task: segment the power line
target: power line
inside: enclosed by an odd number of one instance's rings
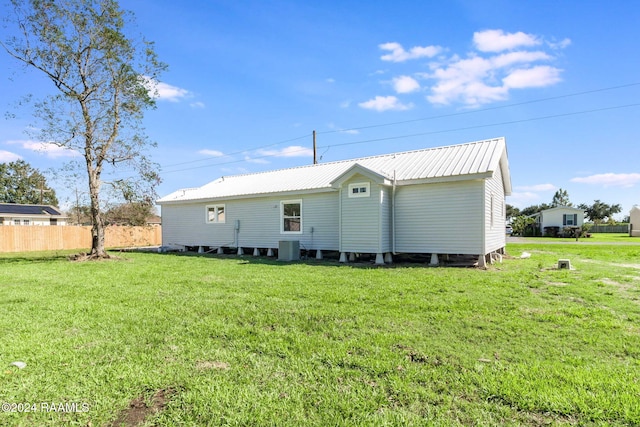
[[[350,142],[321,146],[318,148],[328,148],[366,143],[400,139],[421,136],[453,132],[497,126],[501,126],[527,122],[543,120],[555,118],[572,116],[610,110],[635,107],[640,106],[640,103],[622,105],[565,113],[502,122],[449,129],[401,135]],[[230,161],[177,170],[163,171],[163,173],[172,173],[195,169],[218,166],[242,162],[247,161],[244,159]],[[252,157],[252,159],[260,159],[277,156],[279,154],[269,154],[265,155]],[[308,148],[299,148],[301,152]]]
[[[549,97],[481,109],[460,112],[385,123],[335,130],[315,132],[320,135],[383,127],[444,118],[475,114],[484,112],[549,101],[596,93],[627,88],[640,85],[640,82],[626,84]],[[168,168],[182,165],[198,163],[248,153],[255,150],[259,150],[310,137],[310,132],[308,134],[269,144],[216,156],[165,165],[162,166]],[[392,139],[396,139],[433,134],[451,132],[470,129],[522,122],[520,121],[476,126],[449,130],[421,133],[410,135],[368,140],[323,146],[317,148],[326,148],[370,142]],[[171,173],[200,168],[245,162],[245,159],[222,162],[190,168],[166,171],[161,173]],[[610,108],[605,108],[573,113],[566,113],[572,115],[605,110]],[[269,154],[260,156],[252,156],[252,159],[260,159],[277,156],[277,154]],[[522,119],[522,121],[541,120],[542,118]],[[544,118],[562,117],[563,113],[555,116],[545,116]],[[120,170],[119,173],[132,172],[132,170]],[[624,108],[628,106],[622,106],[613,108]]]
[[[305,134],[305,135],[298,137],[266,145],[254,148],[247,149],[240,151],[224,154],[220,156],[211,156],[207,158],[177,163],[166,165],[166,167],[179,166],[179,165],[190,164],[209,160],[222,157],[228,157],[239,154],[243,154],[255,150],[267,148],[282,144],[299,140],[310,136],[310,134]]]
[[[318,132],[316,134],[327,134],[340,132],[344,132],[382,127],[397,125],[429,120],[466,115],[474,114],[519,106],[536,103],[566,98],[588,94],[626,88],[640,85],[640,82],[628,84],[579,92],[551,97],[543,98],[498,106],[441,115],[431,116],[401,121],[392,122],[351,128]]]

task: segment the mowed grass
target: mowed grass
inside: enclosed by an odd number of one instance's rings
[[[0,402],[38,404],[36,413],[0,412],[0,425],[113,425],[116,420],[132,426],[140,421],[124,416],[131,403],[141,396],[151,407],[160,393],[165,400],[138,425],[188,426],[221,425],[333,426],[370,425],[640,425],[640,246],[620,245],[508,245],[510,257],[486,270],[457,268],[429,268],[414,264],[384,268],[318,262],[282,263],[266,259],[164,254],[117,254],[121,259],[101,262],[69,262],[63,254],[19,254],[0,257]],[[43,412],[41,404],[85,403],[78,412]],[[555,270],[558,258],[569,258],[575,270]],[[16,360],[28,364],[23,370],[9,364]],[[532,257],[518,259],[524,250]]]

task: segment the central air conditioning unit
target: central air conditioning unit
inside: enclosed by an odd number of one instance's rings
[[[290,241],[279,241],[278,256],[278,261],[293,261],[300,260],[300,242],[297,240]]]

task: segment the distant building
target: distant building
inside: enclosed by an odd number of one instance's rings
[[[636,205],[630,210],[630,236],[635,237],[640,237],[640,206]]]
[[[566,206],[557,206],[531,215],[536,221],[535,225],[543,235],[548,235],[555,236],[559,233],[562,233],[565,228],[580,228],[584,223],[585,211],[582,209]]]
[[[59,225],[66,225],[68,218],[60,212],[58,208],[48,205],[33,205],[6,203],[0,203],[0,226],[5,226],[16,225],[25,226],[36,225],[40,226]]]

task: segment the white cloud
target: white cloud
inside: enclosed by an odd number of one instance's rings
[[[80,156],[80,153],[74,150],[51,143],[28,140],[14,140],[6,142],[9,144],[14,144],[19,145],[23,148],[32,151],[45,155],[50,158],[69,157],[75,157]]]
[[[399,111],[408,110],[414,106],[411,104],[403,104],[399,101],[397,97],[393,96],[376,96],[375,98],[368,101],[362,102],[358,104],[361,108],[375,110],[380,112],[390,110],[394,110]]]
[[[290,146],[277,150],[268,150],[262,149],[257,151],[259,155],[263,156],[280,157],[313,157],[313,149],[311,148],[300,146]]]
[[[572,182],[596,185],[601,185],[605,187],[619,187],[628,188],[632,187],[640,182],[640,173],[606,173],[602,174],[597,174],[585,177],[577,177],[570,180]]]
[[[391,53],[381,56],[382,61],[399,62],[403,62],[412,59],[422,58],[423,57],[430,58],[435,56],[442,51],[442,48],[438,46],[430,46],[422,47],[418,46],[412,47],[409,51],[405,51],[401,44],[394,42],[390,42],[388,43],[380,44],[379,48],[385,51],[390,51]]]
[[[504,85],[509,88],[522,88],[541,87],[550,86],[562,80],[559,75],[562,70],[549,66],[536,66],[528,69],[519,69],[515,70],[503,79]]]
[[[333,78],[328,78],[327,77],[326,82],[331,84],[334,83],[335,83],[335,79]]]
[[[516,186],[515,189],[519,191],[532,192],[550,191],[554,191],[558,189],[555,185],[548,183],[545,184],[539,184],[528,186]]]
[[[0,150],[0,163],[7,163],[15,161],[22,159],[22,157],[17,154],[8,151],[2,150]]]
[[[269,161],[264,159],[258,158],[254,158],[247,156],[245,156],[244,160],[249,163],[262,164],[268,164],[269,162]]]
[[[547,42],[548,46],[554,50],[559,49],[563,49],[567,47],[572,43],[570,39],[566,38],[559,42]]]
[[[504,33],[503,30],[498,29],[496,30],[487,30],[474,33],[473,38],[474,44],[479,51],[484,52],[498,52],[506,50],[511,50],[515,48],[535,46],[542,43],[540,39],[534,35],[521,32],[511,33]]]
[[[220,157],[224,156],[224,153],[220,151],[217,150],[203,149],[197,152],[200,154],[201,154],[214,157]]]
[[[147,76],[141,76],[142,83],[147,89],[150,97],[161,100],[167,100],[173,102],[177,102],[180,100],[191,96],[191,94],[188,90],[162,82],[159,82]]]
[[[501,30],[491,30],[474,34],[474,40],[479,52],[469,52],[465,58],[454,54],[450,58],[430,63],[431,73],[421,73],[421,77],[434,81],[427,99],[430,103],[447,105],[457,102],[473,107],[508,99],[510,90],[551,86],[561,81],[561,69],[550,65],[543,65],[538,63],[554,61],[554,56],[542,50],[525,50],[526,47],[541,45],[542,39],[532,35],[522,33],[506,34]],[[514,48],[520,49],[507,52],[493,53]]]
[[[413,78],[409,76],[403,76],[397,77],[393,79],[393,87],[397,93],[409,93],[420,90],[420,84]]]
[[[200,109],[205,108],[205,104],[202,102],[198,101],[190,104],[191,107],[194,108],[198,108]]]
[[[339,133],[354,135],[360,134],[360,131],[356,129],[344,129],[338,128],[334,123],[330,123],[326,126],[330,129]]]

